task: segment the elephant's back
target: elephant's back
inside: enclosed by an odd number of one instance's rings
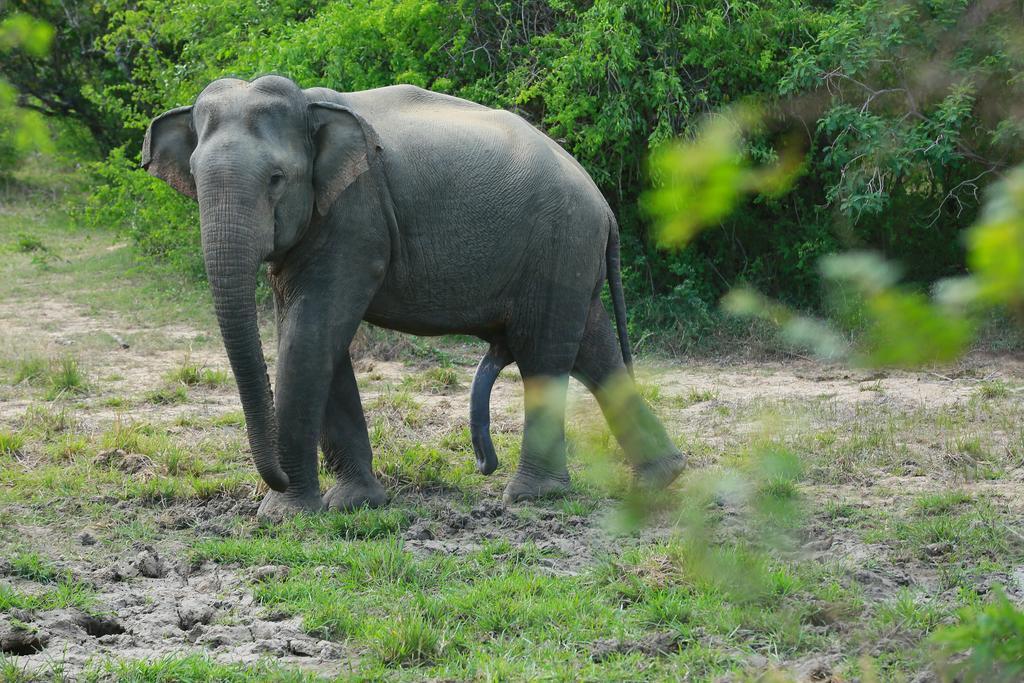
[[[517,114],[485,106],[463,99],[409,85],[396,85],[365,91],[342,93],[320,89],[312,89],[360,113],[374,128],[380,138],[389,172],[394,176],[417,174],[439,189],[472,187],[476,180],[502,180],[505,187],[523,190],[521,183],[541,183],[550,187],[552,174],[569,189],[573,187],[585,193],[601,195],[589,175],[576,160],[555,142]],[[412,177],[403,177],[402,181],[413,181]]]
[[[515,114],[409,86],[394,87],[340,95],[337,101],[359,113],[373,126],[380,139],[389,188],[401,234],[400,262],[376,304],[382,309],[418,307],[424,320],[409,329],[421,333],[433,329],[425,320],[447,320],[438,305],[466,296],[466,283],[472,283],[472,301],[489,301],[496,310],[504,308],[506,298],[524,290],[523,282],[535,283],[550,280],[551,274],[571,264],[583,298],[588,301],[602,274],[609,222],[607,204],[589,176],[576,161],[549,138]],[[494,318],[478,307],[466,315],[483,315],[479,322]]]

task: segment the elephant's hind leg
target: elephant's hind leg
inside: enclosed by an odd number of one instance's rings
[[[372,453],[364,415],[350,358],[346,355],[338,363],[332,383],[325,411],[321,435],[321,443],[327,466],[338,480],[323,497],[324,507],[335,510],[349,510],[364,506],[379,507],[387,502],[386,491],[372,472]]]
[[[671,483],[685,467],[686,460],[673,443],[661,423],[637,392],[632,379],[624,366],[620,349],[606,312],[600,300],[596,298],[592,303],[585,332],[572,375],[583,382],[595,396],[612,431],[622,448],[641,486],[651,488],[662,488]]]
[[[564,494],[569,491],[570,481],[566,459],[565,426],[565,405],[569,375],[533,374],[523,370],[525,415],[523,437],[518,469],[506,487],[503,497],[506,503]]]
[[[538,308],[508,328],[508,347],[523,377],[525,414],[522,446],[517,470],[506,487],[503,498],[508,502],[565,494],[570,490],[570,480],[566,462],[565,415],[568,380],[578,349],[585,321],[585,309],[564,305],[556,301],[546,301],[550,309]]]

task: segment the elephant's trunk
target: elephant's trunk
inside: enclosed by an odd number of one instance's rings
[[[277,491],[285,491],[290,479],[282,469],[278,458],[277,425],[272,394],[258,328],[255,298],[255,286],[259,266],[269,250],[262,235],[273,235],[273,212],[266,210],[254,197],[226,197],[223,191],[205,192],[201,182],[199,191],[202,243],[205,263],[221,333],[238,388],[247,424],[248,437],[256,469],[269,487]]]

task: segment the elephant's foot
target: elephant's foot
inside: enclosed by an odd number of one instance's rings
[[[384,506],[388,501],[388,497],[384,488],[372,474],[356,479],[350,479],[340,480],[326,492],[322,500],[325,508],[329,510],[350,511],[364,506],[374,508]]]
[[[635,466],[635,476],[638,487],[648,490],[659,490],[665,488],[671,484],[686,467],[687,461],[685,456],[677,451],[675,451]]]
[[[504,503],[510,503],[541,498],[561,496],[567,494],[570,489],[570,479],[567,470],[557,474],[547,473],[529,473],[519,469],[507,485],[503,495]]]
[[[287,491],[283,493],[271,490],[267,494],[261,503],[256,516],[262,521],[277,522],[304,512],[320,512],[323,508],[323,504],[318,491],[314,490],[302,493]]]

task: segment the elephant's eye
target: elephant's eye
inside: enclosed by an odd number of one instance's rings
[[[279,187],[283,182],[285,177],[283,173],[278,170],[271,175],[270,180],[270,188],[275,189]]]

